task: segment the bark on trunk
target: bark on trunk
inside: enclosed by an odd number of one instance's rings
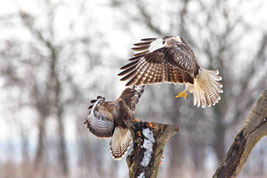
[[[41,118],[40,119],[38,125],[38,139],[37,150],[35,154],[34,163],[34,167],[35,171],[38,171],[39,167],[42,162],[44,155],[44,149],[45,151],[44,145],[45,129],[45,118],[43,117]]]
[[[126,121],[125,123],[130,130],[132,134],[133,138],[133,144],[134,144],[132,153],[127,157],[127,162],[129,169],[129,178],[155,178],[157,175],[161,160],[164,147],[169,138],[178,132],[178,127],[176,126],[164,124],[141,122]]]
[[[237,177],[240,172],[245,164],[249,155],[253,148],[262,137],[267,135],[267,90],[264,90],[259,99],[256,105],[252,110],[240,131],[237,135],[229,150],[221,164],[217,169],[212,178],[228,178]]]
[[[169,156],[170,154],[169,160],[169,164],[168,168],[167,177],[174,177],[179,174],[182,178],[183,177],[183,173],[182,168],[185,152],[185,145],[181,143],[183,143],[183,138],[179,135],[175,135],[169,142]],[[172,123],[176,125],[180,125],[181,121],[181,114],[179,109],[176,109],[180,107],[182,100],[177,100],[177,98],[173,97],[172,100],[172,106],[169,111],[167,109],[165,114],[166,114],[168,118],[172,121]],[[177,92],[177,88],[175,88],[175,85],[171,85],[169,88],[169,93],[175,93]]]

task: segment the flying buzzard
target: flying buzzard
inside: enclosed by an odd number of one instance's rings
[[[116,160],[121,159],[128,149],[132,140],[132,136],[130,132],[124,123],[124,120],[135,120],[135,108],[141,96],[144,91],[144,85],[143,85],[131,88],[127,88],[123,91],[118,99],[114,101],[105,101],[105,97],[98,96],[96,100],[91,100],[91,104],[88,109],[89,109],[89,115],[85,122],[90,132],[96,136],[101,138],[105,138],[112,137],[110,144],[110,150],[112,157]]]
[[[187,42],[182,37],[176,36],[169,36],[162,38],[151,38],[141,39],[141,42],[134,44],[132,50],[137,51],[131,59],[129,59],[131,62],[121,68],[123,71],[117,75],[124,76],[121,81],[129,80],[126,86],[132,85],[149,84],[165,82],[185,84],[186,86],[184,91],[178,93],[177,97],[183,97],[187,98],[187,94],[186,91],[193,93],[194,101],[194,105],[205,107],[206,105],[210,106],[216,104],[221,98],[219,94],[223,92],[221,83],[218,82],[222,79],[218,74],[219,74],[218,70],[209,70],[201,68],[196,60],[195,54]]]

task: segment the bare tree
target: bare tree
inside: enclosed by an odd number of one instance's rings
[[[80,89],[73,80],[70,71],[66,70],[64,65],[71,64],[71,60],[75,57],[75,51],[69,51],[69,48],[73,48],[79,44],[86,45],[83,40],[88,37],[74,39],[70,38],[59,42],[55,35],[57,33],[56,22],[55,20],[58,6],[57,4],[53,4],[49,1],[45,1],[41,3],[46,9],[42,16],[33,16],[27,12],[21,11],[17,14],[10,16],[11,20],[15,19],[14,25],[19,25],[18,21],[23,24],[22,28],[31,35],[31,39],[27,42],[11,38],[5,42],[5,48],[1,50],[1,56],[6,57],[2,63],[3,67],[0,71],[5,82],[5,86],[11,88],[18,88],[21,94],[25,99],[20,101],[21,108],[26,107],[30,107],[34,109],[38,115],[37,124],[38,135],[37,140],[37,147],[34,158],[33,164],[34,170],[38,175],[42,174],[42,170],[47,171],[45,167],[45,162],[48,161],[48,141],[46,135],[47,119],[54,118],[57,122],[57,136],[58,163],[60,172],[63,176],[67,177],[69,173],[69,169],[65,133],[65,126],[64,119],[67,107],[76,100],[79,99]],[[37,25],[40,19],[47,21],[42,28]],[[72,92],[71,96],[65,95],[66,91]],[[19,67],[27,70],[19,73]]]

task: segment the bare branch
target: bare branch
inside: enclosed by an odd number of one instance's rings
[[[267,135],[267,90],[264,90],[259,99],[256,105],[252,110],[240,131],[237,135],[229,150],[220,166],[218,168],[212,178],[231,177],[237,177],[240,172],[244,166],[250,153],[254,147],[262,137]]]
[[[145,24],[153,31],[158,34],[162,36],[166,36],[166,34],[162,31],[161,31],[159,27],[157,27],[153,24],[152,20],[151,16],[152,17],[146,10],[144,4],[140,3],[142,2],[140,1],[137,2],[137,6],[139,9],[141,14],[144,19]]]

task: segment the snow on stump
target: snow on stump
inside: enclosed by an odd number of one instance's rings
[[[129,178],[156,178],[160,164],[164,148],[165,145],[169,138],[178,132],[178,127],[173,125],[155,123],[143,122],[125,121],[125,123],[130,130],[132,134],[133,138],[133,150],[130,155],[129,154],[126,160],[129,168]]]

